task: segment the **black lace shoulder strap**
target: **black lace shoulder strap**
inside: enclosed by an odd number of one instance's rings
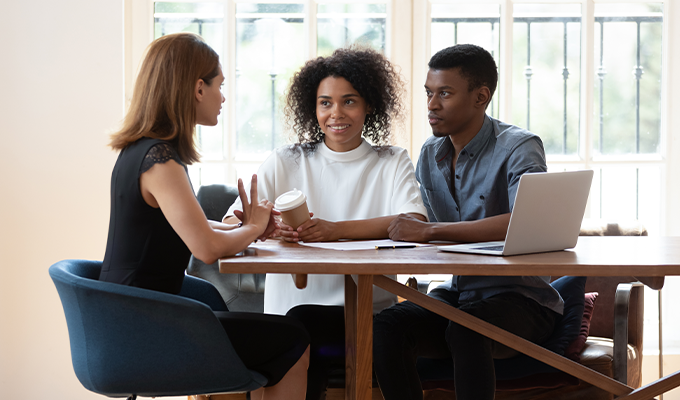
[[[180,165],[184,166],[175,149],[168,143],[157,143],[149,149],[142,162],[139,173],[140,175],[145,172],[158,163],[162,164],[167,162],[170,160],[174,160]]]

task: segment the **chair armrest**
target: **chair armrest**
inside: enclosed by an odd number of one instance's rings
[[[185,275],[179,296],[199,301],[209,306],[212,311],[229,311],[222,297],[217,289],[209,281],[189,275]]]
[[[413,277],[409,277],[405,284],[406,286],[419,291],[420,292],[427,295],[429,286],[431,284],[432,280],[418,280],[417,278]]]
[[[442,277],[438,274],[432,275],[426,274],[428,275],[423,275],[413,276],[409,277],[405,283],[405,287],[406,286],[419,291],[424,294],[428,294],[433,283],[438,284],[434,287],[438,288],[443,286],[450,287],[452,283],[452,279],[445,280],[441,279]]]
[[[628,372],[627,363],[628,339],[629,309],[631,293],[634,289],[638,290],[642,290],[643,284],[639,282],[632,283],[620,283],[617,287],[615,296],[614,315],[614,326],[613,341],[614,345],[613,354],[613,378],[626,385]]]

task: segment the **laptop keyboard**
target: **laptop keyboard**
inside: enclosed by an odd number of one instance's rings
[[[497,251],[501,251],[505,248],[504,247],[503,245],[497,245],[493,246],[477,247],[475,247],[474,250],[484,250]]]

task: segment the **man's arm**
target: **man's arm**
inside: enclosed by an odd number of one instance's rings
[[[510,210],[514,209],[514,202],[519,184],[520,177],[526,173],[543,172],[547,172],[547,167],[545,155],[542,142],[539,136],[535,136],[530,139],[520,143],[513,151],[506,163],[508,188],[508,197],[510,204]]]
[[[510,213],[504,214],[473,221],[427,223],[419,220],[407,214],[402,214],[393,220],[388,228],[389,237],[393,240],[426,242],[424,241],[442,240],[460,242],[481,242],[503,240],[505,239],[510,218]]]
[[[402,215],[391,222],[388,231],[391,239],[407,241],[426,241],[441,240],[461,242],[479,242],[504,240],[507,232],[511,213],[506,213],[471,221],[424,223]],[[517,144],[507,161],[508,179],[508,190],[510,202],[510,210],[512,209],[519,179],[522,174],[528,172],[542,172],[546,171],[545,162],[545,157],[541,140],[537,136]],[[424,165],[433,155],[421,153],[416,173],[422,189],[422,175],[428,173],[429,169]],[[431,221],[435,219],[428,198],[424,192],[423,199]]]

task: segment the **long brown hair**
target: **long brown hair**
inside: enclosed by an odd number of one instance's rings
[[[216,52],[206,44],[200,36],[192,33],[177,33],[164,36],[151,43],[148,49],[135,84],[132,99],[121,130],[111,135],[110,146],[115,150],[120,150],[143,137],[149,137],[169,141],[175,148],[181,160],[186,164],[191,164],[200,158],[194,138],[196,119],[194,88],[196,83],[201,78],[208,86],[220,72],[219,58]]]

